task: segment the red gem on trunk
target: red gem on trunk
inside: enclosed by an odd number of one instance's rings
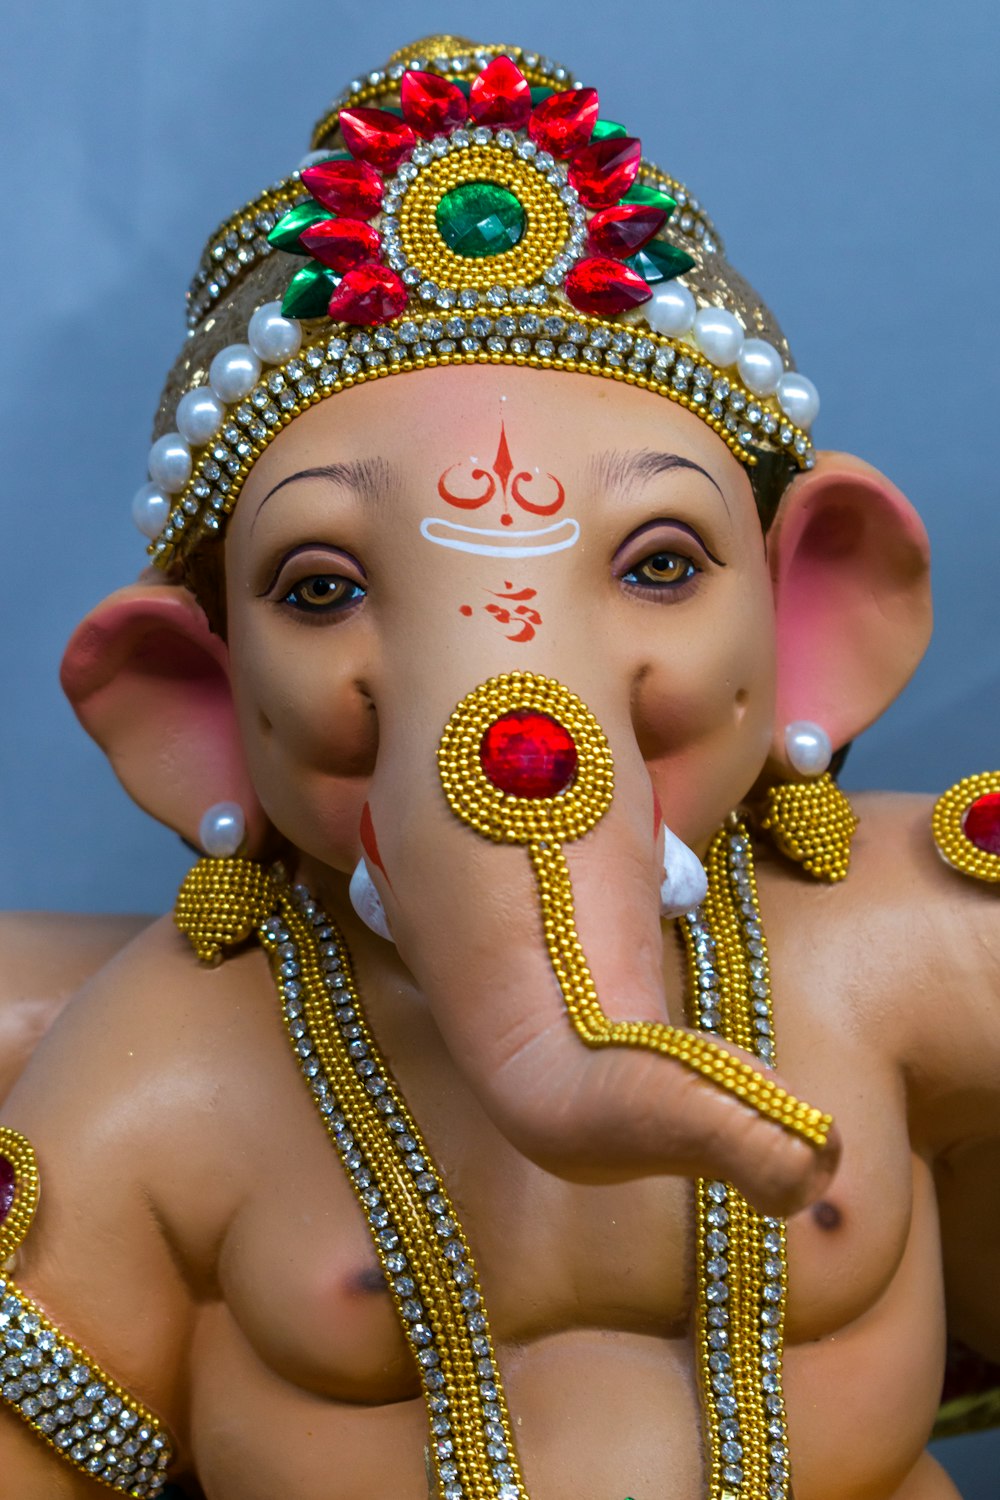
[[[17,1179],[14,1166],[6,1156],[0,1155],[0,1225],[4,1222],[13,1204],[17,1187]]]
[[[641,143],[637,138],[624,136],[607,138],[584,147],[572,160],[569,170],[569,180],[586,206],[592,208],[610,207],[618,202],[633,185],[641,163]]]
[[[420,134],[429,138],[439,133],[448,133],[465,122],[468,117],[469,107],[467,99],[457,85],[436,75],[421,71],[407,71],[401,80],[400,93],[401,103],[405,120]]]
[[[362,161],[328,161],[315,164],[301,171],[301,179],[314,199],[335,213],[362,220],[370,219],[381,209],[384,189],[382,179],[374,169]]]
[[[371,264],[354,268],[346,273],[334,292],[329,303],[329,315],[334,321],[363,326],[371,326],[389,321],[400,314],[407,305],[407,291],[399,277],[389,268],[379,264]]]
[[[965,835],[977,848],[986,853],[1000,856],[1000,793],[987,793],[975,799],[966,810],[962,820],[962,828]]]
[[[411,153],[417,141],[412,128],[396,116],[383,110],[361,106],[341,111],[339,121],[345,143],[354,157],[383,172],[393,172]]]
[[[653,290],[640,276],[616,260],[608,258],[588,258],[577,263],[569,272],[565,281],[565,292],[573,306],[584,313],[596,316],[614,316],[649,300]]]
[[[605,209],[594,215],[589,224],[589,247],[595,254],[624,259],[642,249],[665,225],[668,216],[664,210],[645,205],[625,205]],[[303,233],[302,242],[307,242]]]
[[[558,158],[567,158],[589,143],[598,117],[599,103],[597,91],[592,88],[580,88],[552,95],[536,107],[528,123],[529,134],[541,150],[545,150]]]
[[[473,82],[470,89],[470,113],[476,123],[496,128],[505,127],[516,130],[526,124],[532,109],[530,86],[518,67],[507,56],[499,56],[493,60]]]
[[[480,761],[487,778],[503,792],[520,797],[538,799],[555,796],[570,785],[576,773],[578,757],[573,738],[564,726],[548,715],[528,710],[518,710],[506,714],[489,726],[480,743]]]
[[[301,234],[300,241],[317,261],[341,273],[377,258],[381,244],[380,234],[369,224],[348,217],[326,221],[312,226]]]

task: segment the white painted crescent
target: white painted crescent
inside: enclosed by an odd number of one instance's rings
[[[574,519],[564,519],[550,526],[531,531],[509,530],[495,530],[461,525],[437,518],[429,517],[422,520],[420,527],[421,536],[438,545],[476,555],[510,558],[535,557],[564,550],[575,545],[580,535],[580,524]],[[497,539],[488,542],[484,538]]]

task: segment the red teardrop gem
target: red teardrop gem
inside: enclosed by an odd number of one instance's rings
[[[378,264],[370,264],[354,268],[346,273],[334,292],[329,303],[329,316],[335,321],[362,326],[370,326],[386,322],[400,315],[407,304],[407,291],[400,278],[388,267]]]
[[[602,210],[593,216],[589,224],[589,247],[595,254],[624,259],[642,249],[665,225],[668,215],[664,210],[644,205],[623,205]],[[303,233],[302,243],[308,243]]]
[[[576,773],[578,757],[573,738],[563,725],[548,715],[532,711],[518,710],[505,715],[489,726],[480,743],[480,761],[487,778],[503,792],[525,798],[553,797],[570,785]]]
[[[341,111],[339,121],[345,143],[354,157],[383,172],[393,172],[411,153],[416,142],[412,128],[396,116],[383,110],[360,106]]]
[[[970,805],[963,816],[962,827],[967,838],[978,848],[984,852],[995,855],[1000,855],[1000,793],[989,793],[976,798]]]
[[[565,281],[565,292],[572,305],[584,313],[596,316],[614,316],[649,300],[653,289],[637,274],[616,260],[608,258],[589,258],[580,261],[570,270]]]
[[[362,161],[328,161],[315,164],[301,171],[301,179],[314,199],[335,213],[362,220],[371,219],[381,208],[384,189],[382,179],[374,169]]]
[[[569,169],[569,180],[585,205],[591,208],[609,207],[617,203],[633,185],[641,162],[641,143],[637,138],[624,136],[605,138],[585,147],[574,156]]]
[[[532,104],[529,84],[519,69],[507,56],[499,56],[492,61],[473,82],[470,89],[470,113],[476,123],[496,128],[504,127],[518,129],[525,125],[531,113]]]
[[[332,269],[341,273],[377,258],[381,244],[381,236],[371,225],[348,217],[324,221],[305,230],[300,237],[301,244],[308,249],[314,258]]]
[[[405,119],[419,134],[429,138],[439,133],[448,133],[464,123],[468,117],[469,107],[467,99],[457,85],[439,76],[421,71],[407,71],[403,76],[400,88],[401,103]]]
[[[5,1220],[13,1204],[16,1194],[17,1184],[16,1171],[11,1161],[5,1155],[0,1155],[0,1225]]]
[[[597,91],[592,88],[581,88],[551,95],[535,108],[528,123],[529,134],[541,150],[547,151],[557,158],[566,158],[588,144],[598,117],[599,101]]]

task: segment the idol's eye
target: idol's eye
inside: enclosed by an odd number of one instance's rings
[[[317,574],[301,578],[279,601],[307,614],[332,614],[346,610],[366,596],[366,589],[354,580],[335,574]]]
[[[648,555],[622,575],[624,581],[634,586],[649,589],[669,589],[676,588],[691,580],[701,571],[688,556],[678,552],[664,550]]]

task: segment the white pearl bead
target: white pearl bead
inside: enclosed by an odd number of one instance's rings
[[[178,403],[175,419],[179,433],[193,446],[200,447],[208,443],[218,430],[225,415],[225,406],[209,386],[199,386],[185,393]]]
[[[240,805],[233,802],[221,802],[208,808],[202,817],[199,826],[199,841],[207,856],[219,858],[230,857],[238,851],[244,839],[246,830],[245,815]]]
[[[804,776],[815,777],[826,771],[831,761],[833,752],[830,737],[820,725],[810,721],[794,721],[787,725],[785,731],[785,745],[789,760],[794,769]]]
[[[780,354],[771,344],[761,339],[752,338],[744,340],[737,359],[737,368],[743,384],[755,395],[764,397],[774,393],[783,372],[783,364]]]
[[[295,355],[300,349],[302,338],[300,325],[297,320],[287,318],[282,315],[280,302],[275,301],[261,306],[251,317],[248,328],[248,342],[254,353],[266,364],[279,364]]]
[[[791,421],[799,427],[808,428],[817,416],[820,404],[819,394],[814,384],[806,377],[795,371],[790,371],[782,375],[777,385],[777,395],[782,409]]]
[[[744,337],[743,328],[734,315],[722,309],[709,307],[699,310],[694,321],[694,334],[698,345],[709,361],[721,368],[726,368],[735,363]]]
[[[237,344],[229,346],[221,350],[212,361],[209,371],[209,380],[212,389],[222,402],[227,404],[240,400],[250,392],[260,376],[262,362],[248,345]]]
[[[153,444],[149,455],[148,470],[151,481],[168,494],[174,494],[182,490],[190,477],[192,464],[190,448],[178,432],[165,434]]]
[[[132,518],[139,531],[150,539],[155,538],[167,523],[171,506],[170,498],[154,483],[148,482],[138,489],[133,499],[131,509]]]
[[[667,337],[683,335],[689,330],[694,320],[696,309],[695,299],[687,288],[675,281],[671,281],[654,286],[652,298],[643,306],[643,315],[653,330]]]

